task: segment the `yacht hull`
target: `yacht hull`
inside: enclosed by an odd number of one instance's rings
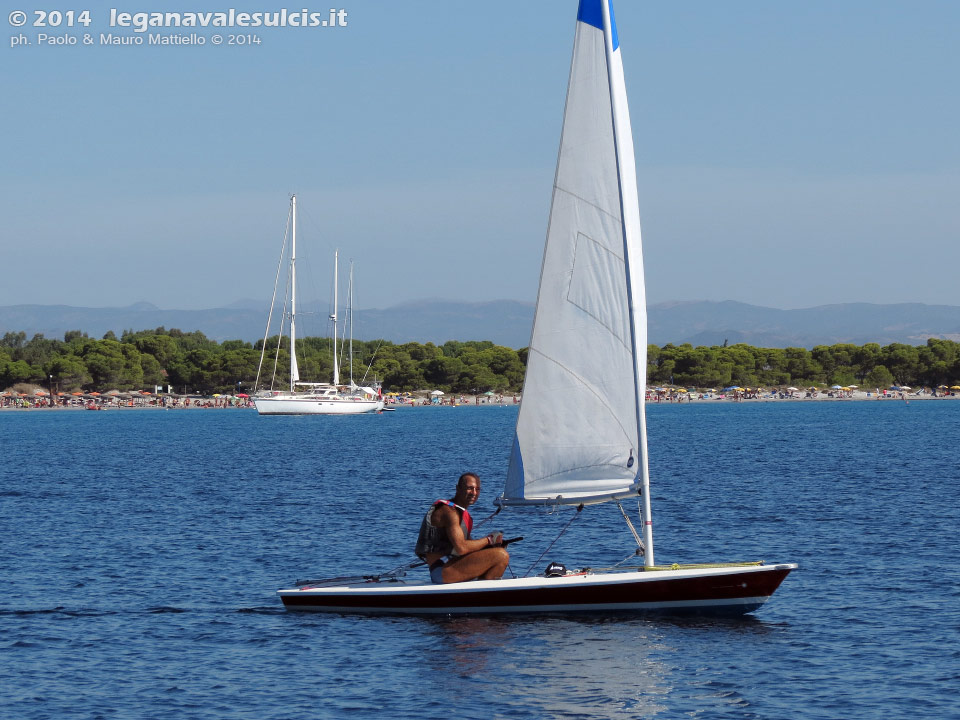
[[[374,400],[347,398],[332,399],[324,398],[264,397],[266,398],[254,398],[253,402],[259,415],[324,415],[359,414],[380,411],[383,407],[383,400]]]
[[[627,612],[673,614],[681,613],[739,615],[753,611],[765,603],[796,564],[786,564],[667,570],[643,570],[600,574],[586,573],[547,578],[543,577],[475,581],[446,585],[416,584],[399,581],[386,582],[373,580],[336,586],[308,586],[277,591],[287,610],[344,613],[430,615],[443,614],[469,614]]]

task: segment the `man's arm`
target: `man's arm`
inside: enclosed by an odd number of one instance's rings
[[[446,530],[448,538],[453,546],[454,554],[462,556],[491,546],[488,537],[472,540],[466,538],[460,525],[460,519],[456,511],[448,506],[440,506],[434,512],[435,522]]]

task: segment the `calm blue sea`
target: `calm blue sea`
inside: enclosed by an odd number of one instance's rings
[[[299,578],[386,570],[409,559],[422,513],[432,499],[449,496],[461,471],[476,470],[484,482],[476,519],[480,520],[500,489],[516,414],[515,407],[416,408],[376,416],[260,418],[251,410],[0,412],[0,718],[75,718],[477,718],[762,718],[799,720],[960,716],[960,579],[956,549],[960,519],[960,401],[868,402],[654,405],[648,409],[657,561],[661,563],[759,559],[801,563],[766,607],[743,619],[606,618],[374,618],[286,613],[273,592]],[[630,554],[632,540],[615,506],[587,508],[545,558],[573,566],[613,564]],[[512,548],[514,572],[524,574],[571,514],[513,509],[484,527],[527,537]]]

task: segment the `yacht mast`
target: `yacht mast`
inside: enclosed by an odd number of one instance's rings
[[[296,194],[291,197],[292,234],[290,268],[291,278],[291,302],[290,325],[290,390],[294,391],[295,385],[299,380],[299,375],[295,351],[296,335],[295,321],[296,311],[296,270],[295,266],[296,258]]]
[[[355,386],[353,375],[353,313],[354,309],[353,302],[353,260],[350,261],[349,286],[349,332],[350,336],[349,343],[350,384],[352,390]]]
[[[337,317],[338,276],[338,250],[335,251],[334,274],[334,284],[333,301],[334,305],[333,314],[330,316],[333,322],[333,384],[338,386],[340,381],[339,376],[337,341],[338,334]]]

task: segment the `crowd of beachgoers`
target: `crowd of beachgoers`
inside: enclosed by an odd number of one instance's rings
[[[789,387],[785,388],[758,388],[730,387],[722,389],[666,388],[654,388],[647,391],[646,402],[693,402],[714,400],[745,401],[811,400],[899,400],[945,398],[960,398],[960,386],[940,386],[936,388],[914,388],[906,386],[897,386],[886,388],[861,389],[855,386],[837,386],[827,388],[810,387],[806,388]]]
[[[234,408],[254,407],[249,396],[230,396],[217,394],[208,397],[196,395],[155,394],[148,392],[128,392],[112,391],[105,393],[89,392],[57,393],[52,403],[48,392],[38,389],[31,392],[21,392],[5,391],[0,394],[0,408],[26,409],[30,408],[59,409],[90,409],[94,410],[128,408]]]
[[[900,400],[946,398],[960,398],[960,386],[929,388],[894,387],[865,390],[855,387],[837,386],[829,388],[755,388],[731,387],[720,389],[705,389],[661,387],[648,389],[645,400],[649,403],[691,403],[717,400],[738,402],[828,400]],[[36,389],[30,392],[0,391],[0,409],[89,409],[93,410],[137,408],[184,409],[220,409],[253,408],[252,399],[247,395],[213,395],[209,396],[110,391],[106,393],[57,393],[52,404],[47,391]],[[385,407],[452,406],[506,406],[520,404],[521,394],[447,394],[437,390],[383,394]]]

